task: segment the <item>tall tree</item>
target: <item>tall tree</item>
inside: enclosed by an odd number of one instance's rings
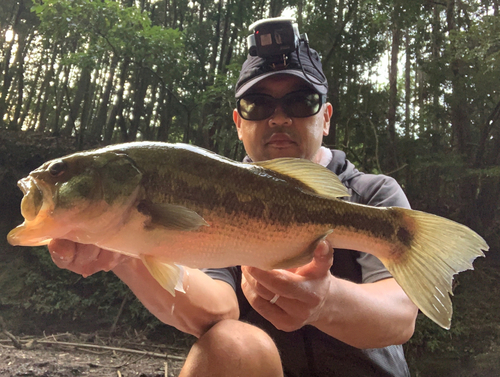
[[[398,73],[399,57],[402,34],[401,26],[402,22],[401,18],[402,8],[401,3],[397,0],[395,2],[393,11],[391,15],[391,32],[392,36],[391,47],[391,60],[389,72],[389,93],[388,120],[389,152],[390,157],[389,162],[389,168],[392,170],[397,169],[399,165],[397,147],[396,123],[397,109],[399,108],[398,85]]]

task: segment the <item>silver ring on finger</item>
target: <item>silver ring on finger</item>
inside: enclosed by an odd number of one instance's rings
[[[271,304],[275,304],[278,299],[280,296],[281,295],[275,294],[273,298],[269,301]]]

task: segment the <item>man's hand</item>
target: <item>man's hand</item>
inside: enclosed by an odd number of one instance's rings
[[[48,246],[53,262],[60,268],[66,269],[82,275],[86,277],[100,271],[109,271],[115,268],[117,265],[130,258],[119,253],[109,251],[90,244],[80,244],[72,241],[60,239],[56,239],[51,241]]]
[[[252,307],[277,328],[284,331],[292,331],[300,328],[317,320],[330,289],[332,275],[330,271],[333,261],[333,252],[331,247],[326,241],[322,241],[315,250],[313,260],[308,264],[301,267],[287,270],[278,270],[266,271],[251,267],[242,267],[243,276],[242,281],[242,289]],[[270,302],[276,294],[280,296],[274,304]]]

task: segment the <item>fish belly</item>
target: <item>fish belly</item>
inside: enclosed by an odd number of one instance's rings
[[[98,246],[134,257],[145,255],[155,257],[159,261],[172,264],[173,263],[193,268],[220,268],[239,265],[246,265],[266,269],[271,269],[281,265],[285,262],[297,260],[297,265],[303,264],[308,259],[312,259],[312,253],[317,240],[327,233],[328,229],[322,226],[308,224],[283,226],[278,224],[272,224],[254,219],[237,217],[204,217],[209,226],[203,226],[196,230],[190,231],[171,230],[161,226],[153,227],[144,226],[146,219],[138,213],[115,234],[100,242]]]

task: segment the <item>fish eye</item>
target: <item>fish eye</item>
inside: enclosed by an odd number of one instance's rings
[[[57,177],[64,173],[66,170],[67,166],[65,162],[61,160],[60,160],[51,164],[48,168],[49,173],[54,177]]]

